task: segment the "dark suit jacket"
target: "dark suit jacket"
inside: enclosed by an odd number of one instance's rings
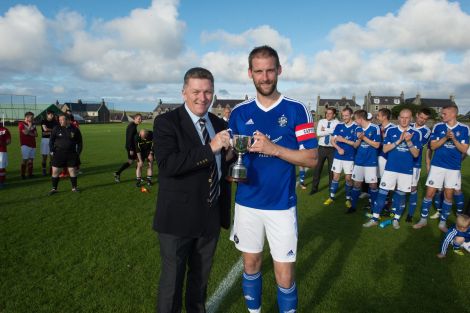
[[[159,184],[156,212],[154,220],[154,229],[159,232],[185,237],[198,237],[202,235],[210,235],[218,233],[221,227],[228,228],[230,224],[231,186],[225,179],[227,173],[228,165],[225,160],[226,150],[222,150],[221,157],[222,177],[220,177],[220,195],[217,203],[211,205],[208,203],[209,191],[210,165],[217,161],[209,145],[203,145],[192,121],[183,105],[175,110],[156,117],[154,121],[154,149],[155,157],[159,170],[158,176]],[[213,114],[208,114],[216,134],[228,126],[224,121]]]

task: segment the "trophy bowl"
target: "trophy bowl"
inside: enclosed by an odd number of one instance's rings
[[[226,179],[231,182],[247,182],[247,169],[242,160],[243,155],[249,151],[247,150],[251,147],[252,141],[252,137],[244,135],[233,135],[232,146],[234,150],[237,154],[238,158],[236,162],[230,166],[229,170],[229,174]]]

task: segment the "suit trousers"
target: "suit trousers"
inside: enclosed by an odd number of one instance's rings
[[[328,165],[329,185],[331,184],[332,176],[331,169],[335,152],[335,147],[319,146],[318,151],[318,162],[317,166],[314,170],[313,172],[312,183],[312,192],[317,192],[320,180],[321,174],[325,161],[326,159],[328,163]]]
[[[220,232],[214,235],[193,238],[189,237],[182,237],[161,233],[158,234],[160,244],[161,270],[160,278],[157,297],[157,313],[180,313],[182,310],[183,296],[183,287],[185,278],[187,275],[185,295],[185,300],[186,312],[191,313],[201,313],[205,312],[205,305],[208,281],[214,255]]]

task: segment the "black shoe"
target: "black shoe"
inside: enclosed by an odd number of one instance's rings
[[[351,214],[356,212],[356,208],[352,208],[352,207],[348,209],[345,213],[346,214]]]
[[[26,176],[25,175],[21,175],[21,179],[24,180],[26,179]]]
[[[72,188],[72,192],[77,193],[81,192],[79,191],[81,190],[77,187],[73,187],[75,188]]]
[[[406,218],[406,222],[408,223],[412,223],[412,216],[408,215]]]
[[[312,189],[309,194],[309,195],[313,195],[319,191],[316,189]]]
[[[136,187],[139,188],[141,187],[142,183],[142,181],[141,180],[137,180],[136,183]]]
[[[116,171],[114,174],[114,181],[117,183],[121,182],[120,181],[120,176]]]
[[[147,180],[146,183],[148,187],[152,186],[152,181],[151,180]]]
[[[57,189],[53,188],[48,192],[48,196],[52,196],[54,194],[58,192]]]

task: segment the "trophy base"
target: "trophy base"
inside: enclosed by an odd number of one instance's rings
[[[243,183],[245,183],[249,180],[246,178],[242,178],[238,177],[237,179],[237,177],[227,176],[226,179],[227,181],[232,182]]]

